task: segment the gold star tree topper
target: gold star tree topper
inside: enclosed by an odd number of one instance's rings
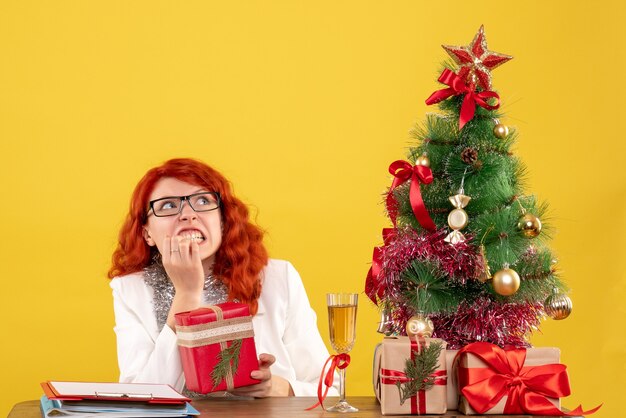
[[[467,46],[457,46],[441,45],[460,67],[457,75],[470,84],[477,84],[485,90],[491,90],[491,70],[512,59],[512,56],[507,55],[491,51],[487,49],[487,42],[483,24],[481,26],[471,43]]]

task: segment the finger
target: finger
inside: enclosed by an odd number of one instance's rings
[[[275,356],[272,355],[267,353],[263,353],[259,355],[259,365],[260,369],[268,369],[276,360]]]
[[[236,395],[241,396],[266,397],[270,393],[271,389],[271,382],[262,382],[264,383],[237,388],[230,392]]]
[[[180,241],[179,237],[175,236],[170,239],[171,244],[170,255],[170,260],[171,262],[175,262],[179,260],[181,255]]]
[[[255,370],[250,373],[250,377],[258,380],[265,381],[270,380],[272,376],[270,370],[268,369],[263,369],[259,370]]]
[[[199,245],[195,240],[192,240],[190,245],[190,249],[191,259],[192,264],[201,264],[201,260],[200,256]]]
[[[163,253],[161,254],[162,260],[164,263],[168,264],[170,260],[171,256],[171,247],[172,249],[171,241],[171,237],[167,235],[166,235],[163,241]]]
[[[187,264],[190,260],[190,251],[189,247],[190,243],[190,240],[186,237],[179,236],[178,238],[178,242],[181,260]]]

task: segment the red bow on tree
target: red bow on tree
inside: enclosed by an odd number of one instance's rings
[[[421,226],[430,231],[435,231],[436,227],[428,212],[421,196],[420,183],[428,184],[433,181],[433,175],[431,170],[428,166],[418,165],[413,166],[405,161],[399,160],[392,163],[389,167],[389,172],[395,177],[387,195],[386,202],[387,210],[394,226],[396,226],[397,212],[397,204],[394,199],[393,195],[393,191],[396,187],[410,179],[411,181],[409,193],[411,206],[414,214]],[[381,286],[381,281],[378,276],[382,268],[384,249],[395,234],[396,228],[384,228],[383,231],[384,247],[374,247],[372,265],[367,275],[365,287],[365,292],[370,299],[377,304],[377,296],[380,300],[384,294],[384,287]]]
[[[432,220],[423,201],[419,183],[430,184],[433,180],[433,174],[429,167],[422,165],[418,165],[412,166],[406,161],[399,160],[392,163],[389,167],[389,172],[395,177],[390,188],[387,198],[387,209],[394,226],[396,225],[397,211],[397,205],[393,198],[393,190],[399,185],[410,179],[411,180],[409,196],[412,209],[416,218],[422,227],[432,232],[436,230],[436,226]]]
[[[384,247],[375,247],[373,251],[372,265],[368,272],[365,285],[365,293],[373,303],[377,304],[377,298],[382,299],[384,295],[384,288],[379,277],[380,272],[382,268],[383,260],[384,250],[396,233],[396,229],[392,228],[384,228],[382,231],[384,243]]]
[[[503,414],[521,414],[567,416],[575,416],[591,414],[598,410],[601,405],[589,411],[583,411],[581,405],[569,412],[563,412],[550,402],[548,398],[561,398],[569,395],[571,391],[565,365],[559,364],[550,364],[535,366],[523,366],[526,358],[526,348],[504,350],[493,344],[482,342],[476,342],[466,346],[457,353],[457,357],[466,353],[470,353],[478,357],[486,363],[487,368],[458,368],[459,386],[463,395],[474,410],[481,415],[493,408],[503,397],[507,396]]]
[[[448,88],[439,90],[435,92],[426,100],[426,104],[430,105],[438,103],[450,97],[465,94],[461,108],[459,120],[459,130],[461,130],[466,123],[473,119],[475,112],[476,104],[488,110],[494,110],[499,108],[499,95],[493,91],[489,91],[475,92],[475,84],[465,84],[462,78],[449,69],[445,69],[437,80],[441,83],[449,86]],[[496,105],[490,105],[486,100],[490,98],[496,98]]]

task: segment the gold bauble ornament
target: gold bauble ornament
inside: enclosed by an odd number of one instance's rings
[[[520,286],[520,278],[517,272],[507,266],[504,268],[498,271],[493,275],[492,280],[492,284],[495,292],[503,296],[508,296],[512,295],[516,293]]]
[[[434,326],[432,320],[425,316],[421,312],[416,315],[412,317],[407,321],[406,328],[406,332],[408,336],[414,336],[427,338],[431,337],[434,330]]]
[[[554,289],[553,294],[546,299],[544,303],[544,309],[547,315],[553,319],[557,320],[561,320],[567,318],[571,313],[573,308],[571,299],[565,294],[560,293],[558,289]]]
[[[533,238],[538,236],[541,232],[542,226],[540,219],[536,216],[530,213],[525,213],[519,218],[517,226],[518,230],[527,238]]]
[[[508,136],[509,132],[509,128],[506,125],[499,123],[495,125],[493,132],[495,136],[499,139],[504,139]]]
[[[416,158],[415,165],[417,166],[421,166],[430,167],[430,161],[426,153],[423,153],[423,154]]]

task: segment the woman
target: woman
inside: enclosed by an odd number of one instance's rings
[[[249,221],[247,207],[233,195],[228,181],[218,172],[199,161],[190,159],[173,159],[148,171],[135,188],[128,214],[119,235],[119,244],[114,253],[109,274],[113,290],[120,382],[166,383],[179,390],[184,390],[184,378],[175,335],[174,314],[207,305],[236,300],[249,305],[253,320],[256,348],[259,355],[259,370],[251,372],[251,377],[260,380],[258,384],[233,390],[233,394],[258,397],[273,396],[312,396],[316,394],[319,376],[328,352],[317,330],[315,313],[311,308],[300,277],[291,264],[285,261],[269,260],[262,242],[263,232]]]

